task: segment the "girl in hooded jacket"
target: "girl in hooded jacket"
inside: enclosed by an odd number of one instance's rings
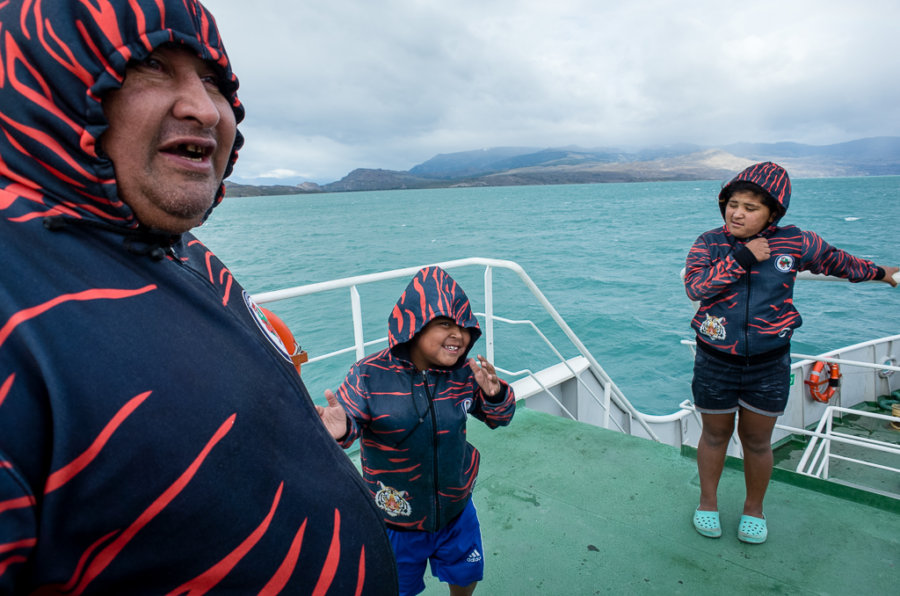
[[[325,425],[345,449],[360,437],[362,470],[375,504],[382,510],[397,562],[401,595],[419,594],[425,587],[423,579],[426,563],[430,562],[432,574],[448,584],[452,595],[471,594],[483,575],[483,554],[479,522],[470,496],[479,470],[480,454],[466,439],[466,423],[470,414],[491,428],[508,425],[516,409],[513,391],[484,357],[466,358],[481,332],[466,295],[450,275],[437,266],[420,269],[402,294],[389,317],[389,347],[354,364],[336,395],[326,391],[329,407],[319,407]]]
[[[880,280],[895,286],[898,267],[880,267],[827,244],[819,235],[793,226],[777,226],[789,206],[791,186],[787,172],[775,163],[765,162],[748,167],[723,187],[718,198],[724,225],[700,235],[688,253],[684,283],[689,298],[701,303],[691,325],[698,336],[692,387],[695,409],[702,414],[703,427],[698,446],[697,460],[701,489],[700,502],[692,520],[695,528],[702,536],[716,538],[722,535],[717,502],[717,487],[723,468],[729,440],[734,431],[736,412],[738,435],[743,449],[746,495],[737,538],[746,543],[762,544],[768,536],[763,501],[773,467],[771,438],[776,418],[784,412],[790,387],[790,337],[803,321],[793,303],[793,286],[797,273],[802,270],[845,278],[852,282]]]

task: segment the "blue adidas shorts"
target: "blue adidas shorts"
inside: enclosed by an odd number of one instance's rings
[[[417,595],[425,589],[424,576],[426,563],[430,561],[432,575],[449,584],[465,586],[483,579],[484,562],[480,526],[474,506],[471,499],[460,515],[448,525],[436,532],[387,530],[394,551],[398,569],[400,596]]]

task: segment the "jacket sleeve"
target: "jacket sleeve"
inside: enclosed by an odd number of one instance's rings
[[[477,419],[482,421],[491,429],[508,425],[511,421],[515,412],[516,403],[515,396],[512,388],[504,380],[500,380],[501,392],[497,395],[490,398],[485,394],[475,380],[474,375],[470,375],[470,382],[473,386],[474,399],[472,408],[469,413]]]
[[[5,594],[19,593],[17,589],[18,578],[25,570],[29,554],[36,544],[35,499],[13,466],[0,450],[0,593]]]
[[[354,364],[336,393],[337,398],[347,415],[348,431],[344,438],[339,440],[339,444],[345,449],[351,446],[360,435],[363,427],[368,425],[371,420],[368,407],[368,390],[360,373],[359,364]]]
[[[878,274],[878,267],[870,261],[858,258],[842,250],[830,245],[814,232],[808,231],[802,231],[802,260],[801,269],[823,274],[847,279],[852,282],[860,282],[874,279]]]
[[[691,300],[698,301],[714,297],[726,289],[746,273],[755,261],[751,252],[743,246],[730,252],[722,259],[712,259],[706,235],[702,235],[694,243],[687,256],[684,281],[686,293]]]

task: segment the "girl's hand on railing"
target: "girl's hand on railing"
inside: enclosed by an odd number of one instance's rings
[[[339,403],[333,392],[329,390],[324,391],[328,406],[315,405],[316,410],[326,429],[335,440],[341,440],[347,435],[347,417],[345,412]]]
[[[887,267],[884,266],[881,268],[885,270],[885,277],[881,280],[889,284],[893,287],[897,287],[900,280],[900,275],[897,273],[900,272],[900,268],[887,266]]]

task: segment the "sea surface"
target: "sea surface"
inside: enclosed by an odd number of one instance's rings
[[[336,193],[266,197],[227,198],[195,234],[216,253],[250,294],[339,278],[469,257],[513,260],[520,264],[628,398],[640,410],[654,414],[671,413],[690,393],[692,354],[679,340],[693,338],[689,325],[694,308],[685,295],[680,275],[688,249],[701,232],[723,225],[716,198],[723,181],[677,182],[473,188]],[[791,205],[783,222],[819,233],[827,242],[882,265],[900,265],[900,177],[794,179]],[[813,354],[873,338],[900,333],[900,291],[882,283],[799,282],[794,297],[805,323],[794,335],[792,352]],[[348,290],[268,305],[290,325],[304,349],[313,356],[353,345]],[[564,339],[513,273],[495,272],[495,314],[513,319],[531,318],[555,341]],[[409,280],[403,279],[375,289],[362,288],[365,340],[385,337],[388,313]],[[497,365],[507,369],[521,366],[514,361],[524,355],[534,371],[553,360],[535,335],[498,327],[498,343],[512,333],[512,344],[496,352]],[[336,389],[355,357],[350,354],[303,367],[303,378],[318,403],[326,388]],[[450,270],[469,295],[476,311],[483,311],[482,269]],[[483,340],[473,350],[483,353]]]

